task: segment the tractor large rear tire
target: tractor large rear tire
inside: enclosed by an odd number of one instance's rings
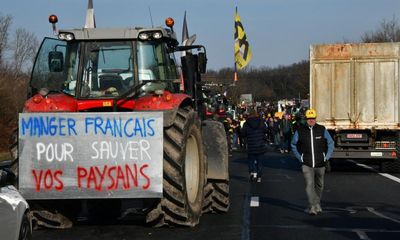
[[[212,182],[208,183],[205,189],[205,199],[203,208],[203,212],[206,213],[224,213],[228,212],[230,203],[229,198],[229,183],[228,181],[225,181],[221,182]]]
[[[194,226],[199,223],[199,220],[202,213],[203,198],[206,179],[205,170],[205,161],[200,126],[201,125],[196,112],[189,107],[179,109],[173,124],[171,127],[164,129],[164,144],[163,177],[163,197],[151,211],[146,215],[146,222],[156,227],[168,225],[173,225]]]

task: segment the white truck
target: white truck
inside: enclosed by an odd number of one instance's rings
[[[317,121],[328,129],[335,142],[335,147],[332,160],[351,159],[359,161],[370,160],[380,163],[381,171],[392,172],[398,172],[400,168],[399,154],[400,120],[400,107],[399,103],[400,97],[399,73],[400,43],[362,43],[358,44],[341,44],[311,45],[310,50],[310,106],[318,111]]]

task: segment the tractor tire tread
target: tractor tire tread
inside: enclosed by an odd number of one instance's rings
[[[177,112],[177,116],[172,126],[164,129],[164,161],[163,172],[164,178],[163,183],[163,197],[157,204],[154,209],[150,210],[146,217],[146,222],[155,227],[159,227],[167,225],[174,226],[174,225],[193,226],[198,223],[201,212],[199,214],[191,211],[186,198],[186,191],[184,171],[184,159],[186,148],[186,144],[185,140],[188,136],[190,131],[200,132],[199,125],[196,125],[195,119],[197,115],[191,107],[187,107],[185,108],[179,108]],[[194,129],[199,129],[194,131],[191,125],[195,125]],[[198,141],[201,140],[201,136],[197,134],[200,138]]]

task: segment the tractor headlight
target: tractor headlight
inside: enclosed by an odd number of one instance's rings
[[[162,38],[162,33],[160,32],[154,32],[152,35],[152,36],[154,39],[158,39]]]
[[[74,35],[71,33],[59,33],[58,38],[61,40],[65,40],[69,41],[74,40]]]
[[[143,32],[139,33],[138,37],[141,41],[142,40],[159,39],[163,37],[163,35],[161,31],[156,31],[152,32]]]
[[[144,40],[148,40],[149,38],[149,34],[147,33],[140,33],[139,35],[139,39]]]

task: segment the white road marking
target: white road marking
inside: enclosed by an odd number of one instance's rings
[[[358,236],[361,240],[370,240],[370,239],[365,232],[358,229],[355,229],[354,231]]]
[[[379,173],[380,175],[390,179],[396,182],[400,183],[400,179],[392,175],[385,173]]]
[[[259,197],[257,196],[252,196],[250,202],[250,207],[259,207],[260,203],[259,205]]]
[[[394,181],[398,183],[400,183],[400,178],[398,178],[392,175],[386,173],[382,173],[369,166],[366,166],[368,165],[358,163],[352,160],[347,160],[350,162],[355,164],[356,165],[372,171],[377,173],[382,176]]]
[[[377,212],[374,208],[368,207],[367,206],[367,210],[372,213],[382,218],[388,219],[389,220],[400,224],[400,220],[395,219],[387,216],[381,213]]]

